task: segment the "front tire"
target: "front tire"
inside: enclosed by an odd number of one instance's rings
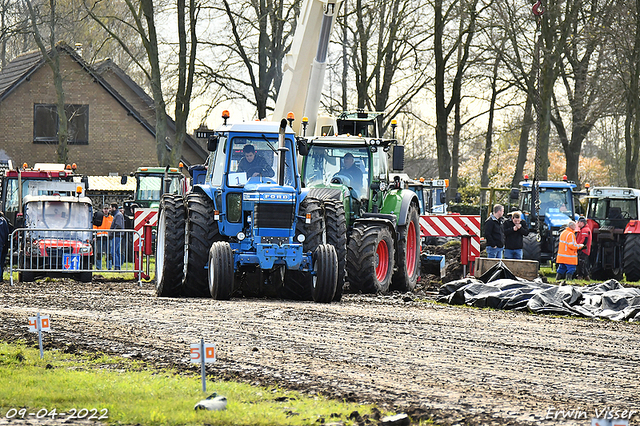
[[[397,259],[397,269],[393,276],[392,284],[394,289],[404,292],[409,291],[414,291],[420,271],[420,229],[418,209],[415,205],[411,205],[408,212],[406,225],[399,227],[397,245],[398,250]]]
[[[208,268],[208,285],[210,294],[213,299],[220,300],[229,300],[233,292],[234,282],[233,252],[228,242],[217,241],[213,243],[209,251]]]
[[[210,292],[207,285],[208,279],[207,272],[205,268],[209,259],[209,252],[213,242],[220,240],[218,225],[214,218],[214,208],[212,200],[204,193],[189,193],[186,200],[187,212],[186,231],[182,241],[185,246],[184,253],[184,271],[183,290],[186,296],[193,297],[210,297]]]
[[[350,283],[352,287],[365,293],[386,293],[390,286],[394,264],[394,246],[391,232],[387,226],[372,225],[365,223],[355,223],[348,248],[347,269]]]
[[[624,266],[624,271],[627,281],[635,282],[640,281],[640,234],[627,234],[625,237],[623,262]]]
[[[316,303],[329,303],[333,300],[336,289],[336,284],[338,273],[338,261],[335,248],[328,244],[323,244],[316,249],[313,256],[315,277],[314,275],[312,279],[313,287],[312,293],[313,299]]]
[[[185,210],[182,197],[174,194],[164,194],[160,203],[157,230],[156,263],[156,294],[161,297],[175,297],[180,295],[181,291],[183,275],[185,217]]]
[[[296,236],[300,234],[306,235],[303,244],[303,253],[313,252],[322,244],[326,243],[325,225],[322,204],[320,200],[307,196],[301,203],[299,209],[298,218],[296,222]],[[285,282],[281,292],[282,298],[294,300],[313,300],[312,287],[312,277],[311,272],[305,272],[297,270],[287,270],[285,274]],[[310,223],[306,223],[306,214],[310,214]]]
[[[324,200],[326,229],[326,239],[327,243],[334,247],[337,257],[337,282],[333,299],[335,301],[340,301],[342,297],[345,280],[346,270],[347,242],[347,230],[344,206],[340,200],[332,200]]]

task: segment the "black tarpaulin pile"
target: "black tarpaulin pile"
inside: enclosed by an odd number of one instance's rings
[[[487,307],[497,309],[527,311],[538,313],[580,316],[594,318],[605,318],[617,321],[621,320],[640,321],[640,289],[623,287],[617,280],[611,280],[582,287],[578,286],[549,284],[524,280],[516,277],[500,262],[490,269],[478,279],[469,278],[451,282],[441,286],[437,301],[459,305],[464,304],[476,307]]]

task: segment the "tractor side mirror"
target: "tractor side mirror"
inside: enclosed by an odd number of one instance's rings
[[[128,180],[128,176],[127,175],[123,175],[121,178],[121,184],[124,185],[126,184]]]
[[[404,146],[400,145],[394,145],[393,148],[392,160],[392,164],[393,170],[400,171],[404,170]]]
[[[517,200],[519,197],[520,192],[519,189],[515,188],[512,188],[510,192],[510,194],[509,198],[515,200]]]
[[[439,196],[439,200],[440,204],[445,204],[446,202],[446,195],[444,191],[442,192],[441,192]]]
[[[298,138],[297,141],[297,149],[299,154],[303,156],[305,156],[308,154],[309,150],[307,143],[307,140],[303,138]]]
[[[212,136],[210,136],[207,142],[207,147],[208,151],[215,151],[217,148],[219,139],[217,134]]]

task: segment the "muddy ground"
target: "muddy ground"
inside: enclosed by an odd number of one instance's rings
[[[196,367],[188,362],[189,345],[203,338],[218,345],[218,361],[207,368],[210,376],[222,379],[236,379],[256,384],[278,384],[285,387],[363,403],[374,402],[392,410],[409,413],[414,419],[431,418],[438,424],[493,425],[528,425],[537,424],[588,425],[596,409],[640,410],[640,351],[639,324],[557,317],[439,305],[433,302],[431,292],[382,296],[346,295],[342,302],[328,305],[267,299],[239,299],[216,301],[210,299],[156,298],[152,284],[95,281],[85,285],[70,281],[0,284],[0,340],[25,339],[37,345],[36,334],[27,332],[27,317],[39,313],[51,315],[52,333],[46,334],[45,345],[73,352],[104,352],[140,359],[159,367],[172,367],[196,372]],[[581,418],[562,420],[561,410],[578,410],[571,416]],[[558,420],[543,420],[550,413],[560,413]],[[630,424],[640,424],[640,416],[635,414]]]

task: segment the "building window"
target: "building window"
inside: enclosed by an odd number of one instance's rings
[[[58,118],[56,105],[48,104],[34,104],[34,143],[58,143]],[[68,122],[69,144],[88,144],[88,125],[89,105],[80,105],[66,104],[65,111]]]

